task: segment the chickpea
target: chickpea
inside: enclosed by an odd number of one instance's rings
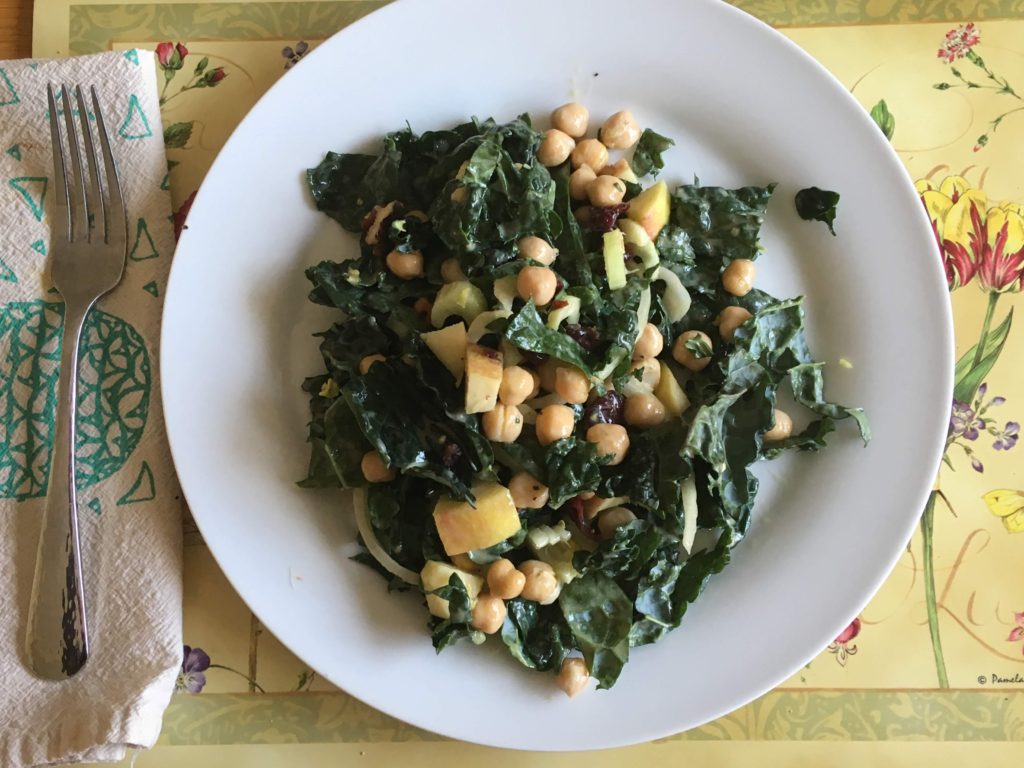
[[[529,398],[534,388],[535,382],[534,374],[519,366],[511,366],[504,369],[498,395],[500,402],[508,406],[518,406]]]
[[[748,259],[734,259],[722,273],[722,283],[725,291],[735,296],[744,296],[752,290],[756,274],[756,266],[754,262]]]
[[[557,677],[557,683],[560,689],[568,696],[572,698],[579,694],[587,687],[589,680],[589,674],[584,659],[574,657],[564,659]]]
[[[506,443],[514,442],[519,436],[522,430],[524,419],[518,407],[499,403],[490,410],[484,413],[482,418],[483,430],[486,437],[493,442]]]
[[[512,562],[504,558],[500,558],[491,564],[487,570],[486,579],[490,593],[496,597],[506,600],[512,599],[520,595],[526,582],[526,578],[523,573],[516,569]]]
[[[600,129],[599,136],[601,140],[608,148],[619,149],[626,149],[635,145],[641,136],[641,128],[630,111],[624,110],[614,114],[607,119]]]
[[[556,368],[554,391],[567,402],[573,404],[581,404],[587,401],[590,390],[590,380],[584,372],[574,366],[568,365],[563,365]]]
[[[546,167],[552,167],[560,165],[566,161],[574,150],[576,144],[573,138],[561,130],[551,129],[546,132],[537,150],[537,160]]]
[[[365,453],[361,461],[361,471],[368,482],[375,483],[389,482],[397,477],[397,470],[386,465],[383,458],[379,452],[374,449]]]
[[[487,634],[493,634],[499,630],[503,624],[507,614],[507,609],[504,602],[501,598],[487,594],[477,596],[472,612],[471,626]]]
[[[460,186],[451,191],[450,198],[451,202],[460,205],[464,204],[468,198],[468,189],[464,186]]]
[[[607,175],[599,176],[587,186],[588,201],[595,207],[604,207],[617,205],[622,202],[626,191],[624,182],[615,176]]]
[[[589,186],[597,177],[596,172],[588,165],[583,165],[572,172],[570,176],[569,183],[570,195],[572,199],[580,201],[588,199],[587,190]]]
[[[601,513],[598,519],[597,524],[598,530],[602,537],[607,539],[613,538],[617,529],[629,524],[636,519],[636,515],[631,511],[624,507],[614,507]]]
[[[423,257],[421,252],[415,250],[405,253],[395,249],[386,256],[386,265],[393,274],[403,280],[407,280],[423,276]]]
[[[616,424],[595,424],[588,429],[586,435],[586,441],[596,444],[598,457],[610,457],[607,465],[617,465],[622,463],[629,449],[630,443],[628,433],[623,426]]]
[[[784,440],[792,434],[793,426],[791,417],[784,411],[778,408],[774,408],[774,423],[771,429],[764,433],[763,439],[768,442],[772,442]]]
[[[451,257],[443,261],[440,268],[440,273],[442,278],[445,283],[452,283],[466,280],[466,277],[457,258]]]
[[[703,357],[696,357],[692,351],[686,346],[687,341],[698,339],[704,342],[710,351],[714,349],[710,337],[705,333],[694,330],[682,332],[677,338],[672,349],[673,358],[684,367],[692,371],[702,371],[711,361],[711,356]]]
[[[557,598],[559,591],[559,585],[552,566],[544,562],[536,560],[529,560],[521,563],[518,570],[525,576],[525,584],[520,596],[524,599],[535,601],[543,605],[551,604]]]
[[[549,266],[557,259],[557,250],[552,247],[547,241],[539,237],[531,235],[521,238],[518,242],[518,253],[520,258],[537,262],[545,266]]]
[[[517,293],[524,300],[532,299],[537,306],[545,306],[552,300],[556,292],[558,280],[554,272],[546,267],[528,266],[520,270],[517,280]]]
[[[508,487],[514,503],[517,509],[538,509],[547,504],[549,497],[549,489],[534,477],[527,472],[523,471],[512,476],[509,482]]]
[[[663,337],[657,326],[651,323],[647,323],[642,330],[634,346],[633,357],[633,361],[645,360],[655,358],[663,351],[664,343]]]
[[[586,135],[589,123],[589,111],[581,103],[572,102],[563,105],[554,110],[551,117],[552,126],[576,140]]]
[[[602,169],[607,165],[608,157],[607,147],[600,141],[596,139],[584,139],[578,143],[571,153],[571,163],[573,168],[578,168],[584,165],[588,165],[593,169]]]
[[[611,175],[623,180],[636,183],[637,178],[629,163],[624,157],[614,163],[607,166],[599,172],[602,175]]]
[[[657,397],[652,394],[644,393],[639,393],[627,397],[624,408],[624,419],[628,425],[643,428],[647,428],[659,425],[665,421],[666,415],[665,407]]]
[[[554,358],[548,358],[541,363],[538,369],[538,376],[540,388],[547,392],[554,392],[557,379],[557,370],[565,364]]]
[[[361,359],[358,365],[358,369],[361,375],[366,375],[375,363],[386,361],[386,357],[381,354],[374,354],[365,356]]]
[[[571,435],[575,426],[575,415],[572,409],[563,405],[549,405],[542,409],[536,419],[535,427],[537,438],[541,445],[545,446]]]
[[[422,296],[416,300],[413,306],[415,312],[425,318],[429,318],[430,312],[432,308],[432,302]]]
[[[573,213],[574,217],[580,225],[586,228],[590,227],[594,218],[594,209],[588,205],[584,205],[577,208]]]
[[[727,342],[733,342],[735,330],[753,316],[748,310],[738,306],[728,306],[723,309],[718,318],[717,322],[720,336]]]

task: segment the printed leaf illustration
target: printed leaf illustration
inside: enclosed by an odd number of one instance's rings
[[[185,147],[190,139],[194,128],[194,121],[172,123],[164,130],[164,140],[166,148],[171,149],[180,149]]]
[[[870,111],[870,115],[886,137],[887,139],[891,140],[893,136],[895,127],[895,118],[889,110],[884,98],[878,102]]]
[[[958,361],[955,368],[954,387],[954,399],[969,403],[973,398],[980,384],[988,375],[999,357],[1008,335],[1011,326],[1013,312],[1012,308],[999,326],[988,335],[980,362],[976,367],[972,367],[977,349],[977,345],[971,347]]]
[[[0,309],[0,337],[9,351],[0,361],[0,498],[25,499],[44,496],[47,488],[55,419],[64,304],[38,301],[10,303]],[[89,487],[118,471],[139,444],[148,418],[152,378],[149,354],[140,334],[122,319],[96,309],[90,315],[82,335],[78,384],[76,463],[79,489]]]

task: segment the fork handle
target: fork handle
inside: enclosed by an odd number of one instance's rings
[[[35,674],[43,678],[56,680],[76,675],[88,658],[89,646],[77,516],[75,459],[78,347],[85,318],[91,306],[90,302],[78,306],[66,302],[56,418],[49,479],[35,568],[27,637],[28,658]]]

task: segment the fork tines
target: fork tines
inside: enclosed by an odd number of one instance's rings
[[[47,85],[51,137],[54,157],[55,184],[59,191],[56,197],[53,236],[57,241],[74,242],[93,242],[94,229],[98,240],[113,245],[122,243],[126,238],[126,230],[115,223],[125,220],[125,210],[109,139],[95,87],[90,88],[92,113],[88,109],[81,85],[74,88],[81,138],[73,118],[74,112],[68,86],[59,86],[59,101],[53,85]],[[101,169],[89,120],[94,119],[103,161]],[[67,154],[60,127],[59,112],[63,112]],[[84,146],[85,163],[83,168],[82,150]],[[70,168],[65,160],[70,157]]]

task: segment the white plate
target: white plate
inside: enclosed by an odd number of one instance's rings
[[[273,634],[320,674],[374,707],[421,727],[465,740],[521,749],[563,750],[607,747],[653,739],[709,721],[771,689],[825,647],[868,601],[898,557],[915,525],[940,458],[951,396],[952,334],[946,287],[927,220],[900,162],[863,110],[828,73],[783,37],[743,13],[714,0],[468,2],[464,0],[404,0],[378,11],[323,44],[268,93],[239,127],[206,177],[177,250],[163,323],[163,385],[168,431],[182,486],[207,543],[233,585]],[[540,117],[572,97],[587,103],[596,119],[629,106],[642,123],[675,138],[667,178],[725,185],[780,183],[769,210],[758,282],[776,295],[806,294],[812,349],[829,364],[828,395],[866,408],[876,434],[866,450],[844,422],[826,452],[764,465],[755,522],[729,568],[714,580],[677,632],[634,655],[614,689],[566,700],[549,676],[530,673],[501,653],[464,644],[436,657],[425,629],[426,616],[414,597],[388,595],[378,575],[349,561],[355,531],[344,495],[296,488],[305,471],[307,404],[298,384],[321,368],[313,333],[331,323],[331,313],[307,303],[303,266],[354,252],[355,241],[313,208],[303,186],[303,169],[317,164],[325,151],[373,148],[381,135],[409,121],[418,131],[454,124],[474,115],[506,120],[527,109]],[[819,223],[800,222],[793,209],[793,193],[812,184],[841,192],[836,239]],[[842,356],[855,364],[851,371],[834,364]]]

